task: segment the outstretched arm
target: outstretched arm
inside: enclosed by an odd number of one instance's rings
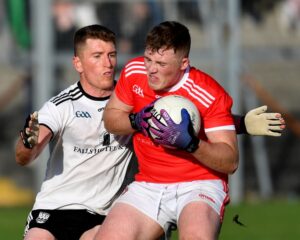
[[[262,106],[251,110],[244,116],[237,115],[233,115],[236,130],[237,134],[247,134],[261,136],[281,136],[282,132],[285,128],[285,121],[282,117],[280,113],[267,113],[267,106]]]

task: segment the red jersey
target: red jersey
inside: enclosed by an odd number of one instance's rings
[[[200,113],[201,119],[201,126],[199,134],[199,138],[203,140],[207,140],[205,132],[221,130],[235,130],[231,113],[232,99],[218,83],[213,78],[201,71],[193,67],[189,67],[180,81],[168,91],[158,95],[148,86],[147,75],[143,57],[138,57],[127,63],[121,74],[115,90],[117,97],[127,105],[133,106],[133,112],[138,112],[146,105],[160,97],[170,95],[181,95],[191,100],[197,107]],[[136,176],[136,181],[144,181],[158,183],[169,183],[208,179],[221,179],[227,181],[227,175],[213,170],[203,165],[190,154],[182,150],[167,150],[160,146],[156,146],[149,137],[145,137],[142,133],[136,132],[133,137],[134,147],[139,163],[139,172]]]

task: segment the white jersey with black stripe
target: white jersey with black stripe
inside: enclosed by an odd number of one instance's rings
[[[50,156],[47,164],[46,175],[40,191],[37,195],[34,209],[76,209],[89,208],[101,214],[107,214],[106,206],[115,195],[121,186],[125,176],[126,170],[133,153],[132,149],[130,136],[118,136],[108,133],[104,127],[104,123],[102,119],[103,111],[109,97],[103,98],[97,98],[90,96],[84,92],[79,82],[72,85],[45,103],[39,112],[39,123],[46,126],[53,132],[53,136],[49,144],[50,152]]]

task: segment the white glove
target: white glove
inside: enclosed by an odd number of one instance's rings
[[[26,148],[32,149],[38,142],[39,128],[38,117],[38,113],[36,110],[34,113],[30,114],[27,118],[25,123],[24,128],[20,133],[23,143]]]
[[[267,106],[262,106],[251,110],[246,114],[245,119],[245,124],[247,132],[251,135],[255,135],[276,136],[281,136],[282,132],[282,131],[285,127],[285,122],[280,113],[266,113],[267,109]]]

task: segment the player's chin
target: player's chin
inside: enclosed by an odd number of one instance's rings
[[[99,81],[102,83],[110,84],[114,84],[114,79],[112,75],[105,75],[101,77]]]
[[[148,84],[151,89],[155,91],[159,91],[164,90],[163,86],[159,83],[157,82],[149,81]]]
[[[114,80],[111,78],[102,78],[99,83],[99,85],[100,85],[102,89],[109,89],[113,88],[114,84]]]

